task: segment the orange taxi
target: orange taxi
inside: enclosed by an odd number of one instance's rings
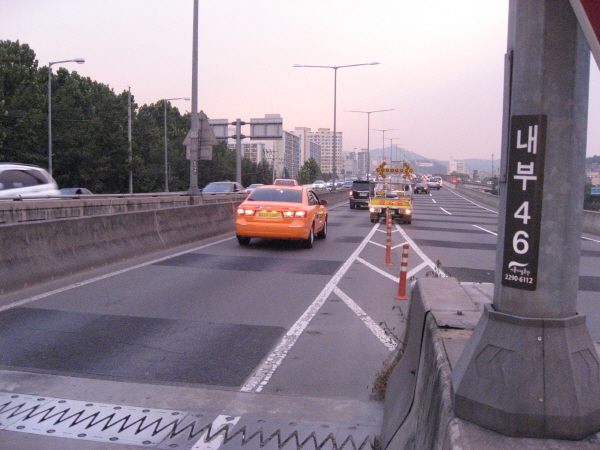
[[[257,188],[251,193],[237,209],[236,218],[236,235],[240,245],[249,245],[251,238],[282,239],[299,240],[308,248],[312,248],[315,237],[324,239],[327,234],[327,217],[326,200],[320,200],[311,188],[302,186],[276,185],[265,185]]]

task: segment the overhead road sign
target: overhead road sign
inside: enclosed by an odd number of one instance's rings
[[[251,130],[250,137],[251,140],[276,140],[282,138],[282,118],[270,117],[265,118],[250,119]]]
[[[596,0],[569,0],[577,18],[587,40],[591,51],[599,68],[600,68],[600,1]]]
[[[228,131],[230,123],[229,123],[228,119],[209,119],[208,121],[212,129],[217,140],[222,141],[227,141],[228,137]]]
[[[255,119],[250,119],[251,132],[249,136],[251,140],[278,140],[282,138],[282,118],[257,118]],[[217,140],[221,141],[225,141],[230,138],[235,139],[237,138],[237,134],[233,136],[229,136],[229,125],[237,126],[237,122],[231,122],[227,119],[209,119],[209,123],[211,126]],[[245,125],[249,123],[241,121],[239,125]],[[241,138],[245,138],[248,136],[244,136]]]

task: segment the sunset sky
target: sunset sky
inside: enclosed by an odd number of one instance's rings
[[[489,159],[500,156],[504,55],[506,51],[508,0],[432,0],[424,3],[411,0],[200,0],[199,31],[199,106],[211,119],[247,120],[278,112],[283,118],[284,130],[293,131],[294,127],[333,128],[333,91],[334,73],[333,69],[293,68],[294,64],[336,66],[376,62],[380,65],[338,69],[337,92],[337,130],[343,132],[343,151],[367,148],[367,114],[344,112],[349,109],[366,111],[391,109],[395,111],[371,114],[371,129],[398,129],[385,132],[387,148],[392,143],[422,155],[441,160],[475,158]],[[138,105],[154,103],[164,98],[191,97],[192,39],[193,0],[0,0],[0,39],[27,43],[36,53],[40,67],[52,62],[81,57],[86,59],[85,65],[71,63],[61,66],[109,86],[118,93],[130,88]],[[600,74],[592,58],[587,156],[600,155]],[[382,147],[382,132],[372,130],[370,149]],[[180,100],[172,103],[183,111],[189,111],[192,103]]]

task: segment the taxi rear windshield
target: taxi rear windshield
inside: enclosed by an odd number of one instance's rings
[[[248,197],[247,201],[268,201],[279,202],[302,203],[302,190],[294,189],[263,188],[254,190],[252,194]]]

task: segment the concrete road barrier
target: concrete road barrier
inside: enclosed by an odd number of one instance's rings
[[[413,449],[458,449],[458,429],[453,407],[453,393],[450,364],[440,333],[440,327],[449,327],[453,329],[473,329],[481,313],[481,309],[468,296],[454,277],[418,279],[411,290],[405,351],[389,378],[385,396],[385,410],[382,434],[382,447],[390,450]]]
[[[23,287],[27,285],[91,268],[198,240],[234,230],[235,203],[222,203],[213,205],[202,205],[127,213],[98,215],[91,217],[30,222],[0,226],[0,290],[5,292]]]

